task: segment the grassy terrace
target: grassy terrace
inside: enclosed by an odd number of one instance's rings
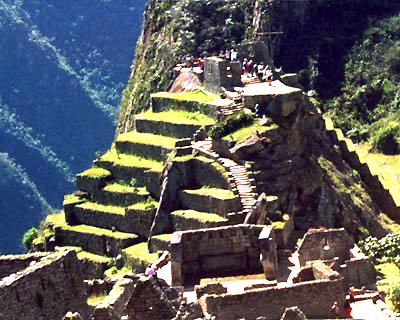
[[[105,191],[116,193],[133,193],[144,196],[149,195],[149,193],[146,189],[145,187],[136,187],[118,183],[114,183],[110,184],[105,187],[104,188]]]
[[[201,187],[203,188],[192,190],[185,190],[185,192],[192,194],[202,195],[207,196],[211,196],[222,199],[231,199],[235,197],[235,196],[231,190],[215,188]]]
[[[145,210],[151,208],[155,208],[158,206],[158,202],[154,200],[149,200],[149,201],[137,203],[130,206],[129,205],[129,209],[141,211],[139,210]]]
[[[101,168],[93,167],[77,175],[80,176],[87,176],[95,178],[101,178],[109,176],[111,176],[111,174],[108,170]]]
[[[122,142],[123,141],[142,144],[150,145],[159,146],[167,148],[172,149],[174,148],[176,139],[174,138],[157,135],[152,134],[148,133],[141,133],[134,131],[129,131],[131,132],[124,133],[119,136],[117,140]]]
[[[150,111],[136,115],[136,119],[142,119],[167,122],[179,124],[188,124],[201,125],[214,124],[215,120],[209,117],[198,112],[192,113],[194,112],[182,111],[170,110],[165,112],[154,113]]]
[[[385,155],[377,153],[369,153],[370,148],[370,144],[363,144],[358,146],[357,146],[356,150],[361,162],[367,163],[371,171],[371,173],[379,176],[381,182],[385,188],[389,190],[397,206],[400,206],[400,155]]]
[[[133,237],[137,237],[136,235],[122,232],[114,231],[114,232],[108,229],[104,229],[91,226],[87,225],[81,225],[71,226],[67,225],[63,227],[63,229],[68,230],[69,230],[81,233],[86,233],[101,236],[103,235],[120,239],[128,239]]]
[[[93,202],[89,202],[90,201],[77,205],[81,208],[99,211],[106,212],[123,215],[125,214],[125,207],[122,207],[110,205],[105,205]]]
[[[122,250],[128,256],[130,256],[138,259],[145,262],[146,264],[155,262],[158,258],[158,253],[149,253],[147,245],[147,242],[142,242]]]
[[[56,247],[56,250],[69,249],[76,251],[78,259],[83,260],[85,259],[93,261],[100,263],[108,263],[111,259],[111,258],[104,256],[92,253],[85,251],[80,247],[74,246],[64,246],[60,247]]]
[[[170,213],[174,216],[183,217],[189,219],[194,219],[203,222],[212,222],[216,221],[225,220],[221,216],[213,213],[202,212],[194,210],[188,209],[190,210],[178,210]]]
[[[257,121],[254,122],[254,123],[247,127],[242,128],[234,132],[223,137],[223,139],[224,139],[232,141],[236,141],[240,142],[246,139],[247,137],[256,135],[256,131],[261,132],[273,129],[278,128],[278,125],[274,124],[270,126],[266,127],[267,126],[263,126]]]
[[[117,153],[116,150],[112,150],[101,156],[99,160],[112,162],[115,165],[119,166],[132,167],[149,168],[153,169],[157,171],[162,171],[163,167],[163,163],[151,159],[147,159],[139,156]]]
[[[196,91],[185,93],[176,93],[160,92],[150,95],[156,97],[161,97],[179,100],[191,101],[195,101],[205,103],[211,103],[218,95],[214,94],[208,95],[199,90],[194,90]]]

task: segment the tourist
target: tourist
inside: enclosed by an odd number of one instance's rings
[[[248,62],[247,58],[244,58],[244,59],[241,65],[242,70],[242,74],[245,75],[246,75],[247,70],[247,66]]]
[[[272,74],[272,69],[268,64],[264,71],[264,78],[267,82],[268,81],[269,86],[272,86],[272,79],[273,81],[272,77],[273,73]]]
[[[231,51],[227,50],[225,52],[225,58],[228,62],[230,59],[230,52]]]
[[[145,271],[145,275],[148,276],[156,276],[157,274],[157,269],[150,264],[149,263]]]
[[[233,49],[231,49],[231,61],[237,61],[237,51],[236,51]]]
[[[351,313],[352,309],[349,302],[346,300],[344,304],[344,308],[347,316],[347,318],[352,318]]]
[[[348,294],[349,296],[349,300],[351,303],[355,302],[355,293],[354,288],[352,285],[349,289]]]
[[[338,320],[339,314],[339,308],[338,303],[339,302],[335,301],[331,308],[331,312],[332,312],[336,320],[337,318]]]
[[[198,67],[202,70],[204,70],[204,63],[202,58],[199,58],[198,61]]]

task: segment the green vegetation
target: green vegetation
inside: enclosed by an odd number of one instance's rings
[[[162,136],[149,133],[140,133],[136,131],[132,131],[122,134],[118,137],[117,141],[126,141],[136,143],[151,145],[157,146],[161,146],[166,148],[173,149],[175,144],[176,139],[169,137]]]
[[[181,110],[169,110],[169,111],[154,113],[150,111],[136,115],[136,119],[147,119],[155,121],[161,121],[174,123],[181,124],[193,124],[202,125],[211,124],[215,123],[215,120],[199,112],[192,112]]]
[[[94,178],[101,178],[111,176],[111,174],[108,170],[101,168],[93,167],[89,169],[77,175],[80,176],[88,176]]]
[[[129,209],[141,211],[148,209],[155,208],[158,206],[158,202],[153,199],[152,197],[148,197],[146,201],[137,203],[130,206]]]
[[[126,239],[134,237],[136,237],[136,235],[117,231],[113,231],[108,229],[104,229],[92,226],[86,225],[80,225],[70,226],[68,225],[63,227],[64,229],[69,230],[70,230],[81,233],[87,233],[101,236],[103,235],[111,237],[113,237],[121,239]]]
[[[192,194],[196,194],[200,195],[218,197],[216,198],[225,199],[231,199],[235,197],[232,191],[231,190],[214,188],[205,187],[201,187],[203,188],[192,190],[185,190],[185,192]]]
[[[128,258],[128,264],[132,264],[133,269],[134,268],[140,268],[140,265],[144,266],[151,263],[155,262],[158,258],[158,254],[156,253],[149,253],[147,245],[147,242],[142,242],[122,250],[124,251],[123,252]],[[134,263],[129,263],[129,260],[134,261]]]
[[[384,259],[393,263],[398,267],[400,266],[400,233],[391,233],[380,239],[373,237],[369,237],[359,242],[358,245],[363,252],[365,254],[375,261],[378,259]]]
[[[25,233],[23,236],[22,243],[24,248],[28,251],[32,249],[32,242],[39,236],[39,232],[37,228],[32,227],[32,228],[25,232]]]
[[[400,52],[400,14],[378,21],[365,32],[363,39],[350,50],[345,67],[345,78],[342,89],[341,95],[326,102],[324,106],[329,114],[334,120],[336,126],[344,130],[345,135],[356,141],[364,141],[371,138],[372,149],[388,154],[395,154],[400,152],[399,140],[400,136],[399,124],[400,118],[400,113],[398,109],[400,98],[400,73],[398,53]]]
[[[190,101],[195,101],[205,103],[209,103],[213,102],[215,98],[219,97],[220,96],[216,94],[212,94],[208,95],[203,92],[200,90],[195,90],[191,92],[182,93],[178,93],[160,92],[153,94],[152,95],[152,96],[159,97],[164,97],[172,99]]]
[[[137,187],[121,183],[114,182],[114,183],[109,184],[103,188],[106,191],[116,193],[136,193],[136,194],[145,196],[150,194],[149,193],[145,187]]]
[[[255,115],[247,113],[243,110],[239,113],[231,116],[227,118],[223,121],[212,127],[208,135],[213,138],[222,138],[242,128],[252,125],[255,119]]]
[[[123,267],[120,269],[119,269],[115,266],[112,267],[108,269],[104,272],[105,276],[109,277],[110,278],[116,277],[125,274],[129,272],[129,271],[127,267]]]
[[[278,125],[274,124],[270,126],[266,127],[261,125],[258,121],[255,121],[255,122],[246,127],[240,129],[223,137],[223,139],[240,142],[251,136],[253,136],[257,134],[257,132],[261,133],[261,132],[274,129],[278,127]]]
[[[151,159],[147,159],[139,156],[126,154],[121,154],[117,152],[113,149],[102,156],[99,160],[112,162],[113,164],[118,166],[133,167],[150,168],[157,169],[160,171],[162,170],[163,166],[162,162],[159,162]]]
[[[193,210],[178,210],[170,213],[175,216],[177,216],[184,217],[188,219],[193,219],[197,220],[201,222],[208,222],[219,221],[223,219],[220,215],[214,214],[213,213],[201,212]]]
[[[90,201],[83,203],[78,205],[79,207],[91,210],[97,211],[106,212],[123,215],[125,214],[125,207],[122,207],[110,205],[106,205],[94,202],[88,202]]]

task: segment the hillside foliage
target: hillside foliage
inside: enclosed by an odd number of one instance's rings
[[[400,101],[400,13],[391,17],[380,20],[373,24],[365,33],[362,39],[353,46],[346,58],[343,87],[339,96],[327,101],[324,107],[330,117],[334,120],[335,126],[340,127],[346,135],[356,141],[363,141],[370,139],[375,150],[388,154],[395,154],[399,152],[400,126],[399,128],[400,112],[399,107]]]

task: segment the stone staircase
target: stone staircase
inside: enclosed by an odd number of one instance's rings
[[[193,146],[193,148],[203,153],[219,162],[227,171],[230,178],[231,186],[233,192],[239,196],[242,206],[242,210],[245,215],[255,203],[258,195],[254,192],[255,186],[251,182],[246,166],[237,163],[230,159],[221,157],[212,149],[212,139],[207,139],[205,140],[196,142]]]
[[[372,174],[367,163],[363,163],[361,162],[353,144],[350,139],[345,138],[341,130],[334,127],[332,120],[324,116],[321,121],[321,127],[325,129],[330,138],[332,139],[333,143],[339,146],[343,158],[350,166],[350,167],[358,172],[362,181],[365,185],[367,191],[370,196],[389,217],[395,221],[400,222],[400,207],[397,206],[391,195],[389,190],[384,187],[380,180],[379,176]]]

